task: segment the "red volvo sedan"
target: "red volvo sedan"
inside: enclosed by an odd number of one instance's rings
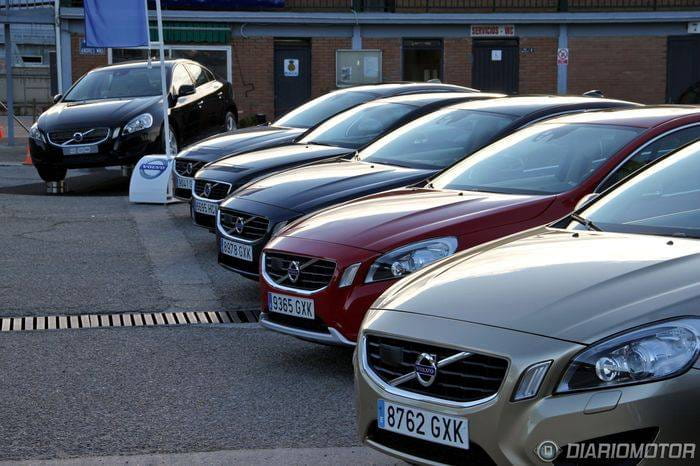
[[[395,281],[433,262],[468,248],[553,221],[567,214],[588,195],[608,188],[646,164],[700,137],[700,109],[680,106],[660,106],[626,110],[601,111],[562,117],[532,125],[485,148],[419,187],[405,188],[374,195],[326,209],[301,219],[279,232],[264,249],[261,265],[262,325],[269,329],[320,343],[353,345],[367,308]]]

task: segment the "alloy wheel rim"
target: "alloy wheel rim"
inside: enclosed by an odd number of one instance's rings
[[[226,130],[229,131],[236,129],[236,126],[234,117],[229,112],[226,117]]]

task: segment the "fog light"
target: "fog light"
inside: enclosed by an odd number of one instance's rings
[[[349,286],[353,283],[358,270],[361,264],[357,263],[346,268],[342,276],[338,286],[341,288]]]
[[[553,361],[548,361],[544,362],[538,363],[527,368],[521,377],[512,398],[513,401],[519,401],[527,399],[534,398],[537,394],[550,366]]]

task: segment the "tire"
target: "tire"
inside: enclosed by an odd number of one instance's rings
[[[237,129],[237,122],[235,116],[232,111],[227,111],[224,121],[224,130],[227,131],[232,131]]]
[[[65,179],[67,172],[67,168],[59,168],[44,166],[37,165],[35,167],[40,177],[46,182],[61,181]]]
[[[171,145],[172,153],[171,151],[172,156],[173,156],[177,155],[178,151],[178,144],[177,135],[175,131],[171,125],[169,127],[170,133]],[[166,153],[166,147],[164,143],[163,146],[163,152]],[[163,142],[165,139],[164,134],[162,138]]]

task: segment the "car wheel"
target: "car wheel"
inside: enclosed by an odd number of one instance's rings
[[[177,155],[178,151],[177,135],[176,134],[172,126],[169,126],[169,146],[171,155],[173,156]],[[163,149],[164,149],[165,152],[165,146]]]
[[[226,114],[225,119],[225,123],[224,123],[226,132],[227,131],[232,131],[236,129],[237,129],[237,125],[235,117],[233,113],[229,111]]]
[[[41,166],[35,166],[40,177],[46,182],[50,182],[61,181],[65,179],[67,172],[67,168],[60,168]]]

